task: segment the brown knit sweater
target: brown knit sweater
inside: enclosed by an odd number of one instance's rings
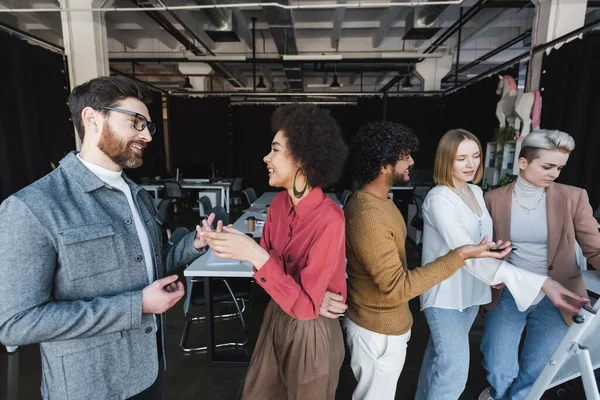
[[[454,250],[427,265],[411,270],[407,269],[405,249],[406,231],[406,224],[401,214],[391,199],[382,199],[364,191],[357,191],[351,198],[345,208],[348,287],[348,305],[347,316],[356,324],[370,331],[388,335],[402,335],[412,328],[412,316],[407,302],[452,275],[465,264]]]

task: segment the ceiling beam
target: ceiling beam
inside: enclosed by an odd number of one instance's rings
[[[168,18],[159,11],[153,11],[154,6],[148,3],[137,3],[136,0],[129,0],[139,7],[146,9],[145,14],[151,18],[168,33],[180,43],[184,46],[184,48],[196,56],[201,56],[205,55],[201,49],[184,34],[175,27]],[[222,74],[229,83],[234,87],[245,87],[245,80],[239,74],[231,71],[220,62],[207,62],[217,74]],[[188,35],[192,34],[186,31]]]
[[[443,31],[437,37],[424,51],[424,53],[429,54],[434,52],[468,22],[478,14],[482,10],[484,5],[490,2],[492,0],[479,0],[471,7],[456,21],[448,28]],[[379,91],[386,92],[398,82],[402,77],[398,75],[392,79]]]
[[[339,43],[342,26],[343,21],[345,16],[345,8],[337,8],[333,14],[333,28],[331,38],[331,47],[337,51],[339,47]],[[337,4],[345,4],[347,0],[337,0]]]
[[[486,18],[482,18],[481,21],[476,28],[464,37],[461,42],[461,46],[465,45],[471,40],[481,35],[490,28],[493,23],[498,20],[502,16],[512,11],[509,9],[503,9],[499,10],[495,10],[492,14],[487,16]]]
[[[116,40],[125,46],[131,49],[136,49],[139,43],[139,39],[128,33],[124,31],[119,31],[113,27],[108,23],[106,27],[108,37]]]
[[[183,29],[191,33],[200,44],[208,50],[213,50],[216,48],[216,44],[204,30],[201,21],[196,13],[183,10],[173,10],[168,12],[178,23],[182,25]],[[184,0],[168,0],[168,5],[173,6],[182,6],[188,3]],[[165,0],[163,0],[164,4]]]
[[[233,19],[234,25],[233,27],[234,31],[241,40],[241,41],[245,43],[248,48],[252,49],[252,36],[251,31],[249,28],[249,22],[239,8],[233,8],[233,13],[234,17]]]
[[[160,26],[155,23],[148,14],[142,13],[116,13],[107,13],[105,18],[108,25],[113,23],[117,24],[115,28],[119,31],[120,24],[133,22],[138,25],[143,29],[146,36],[151,38],[155,38],[169,48],[177,48],[178,42],[174,37],[164,30],[161,29]],[[118,5],[123,7],[132,5],[129,2],[125,4],[119,1]]]
[[[396,21],[399,14],[402,8],[400,7],[391,7],[383,11],[383,14],[380,20],[379,29],[375,33],[372,38],[372,44],[374,48],[379,48],[383,41],[387,35],[391,27]]]
[[[517,36],[513,38],[507,42],[495,49],[479,57],[475,60],[453,71],[442,79],[442,82],[446,82],[449,81],[455,77],[456,73],[461,73],[468,70],[484,61],[489,59],[506,50],[521,42],[525,39],[531,36],[531,30],[528,30]]]
[[[296,35],[294,25],[294,20],[292,12],[288,9],[282,9],[271,7],[262,9],[269,25],[269,29],[277,49],[280,55],[298,55]],[[289,88],[293,91],[304,91],[302,64],[298,63],[294,63],[285,66],[284,70]],[[279,0],[279,3],[290,5],[290,0]]]
[[[375,86],[375,90],[376,90],[378,86],[382,84],[388,76],[390,72],[385,72],[381,74],[377,79],[374,86]]]

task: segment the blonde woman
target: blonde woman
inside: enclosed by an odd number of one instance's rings
[[[508,261],[522,269],[554,279],[572,291],[582,296],[587,294],[577,261],[575,251],[575,240],[579,243],[587,260],[596,268],[600,267],[600,235],[586,191],[580,188],[554,183],[567,162],[575,144],[573,138],[566,133],[558,131],[539,130],[528,135],[523,142],[519,158],[520,175],[513,184],[486,193],[485,201],[494,222],[494,236],[505,240],[510,239],[519,251],[509,254]],[[573,310],[559,309],[546,298],[525,310],[516,306],[514,299],[519,295],[511,287],[494,291],[494,300],[489,308],[493,310],[486,314],[485,329],[481,347],[484,357],[484,365],[491,388],[483,392],[479,399],[524,399],[572,321]],[[526,335],[519,359],[519,342],[526,326]]]
[[[505,284],[515,295],[515,303],[519,310],[524,310],[539,301],[545,292],[553,303],[574,312],[579,309],[567,302],[566,297],[572,297],[581,305],[587,300],[570,292],[546,275],[528,271],[514,266],[502,260],[488,259],[466,260],[466,265],[452,276],[421,295],[421,306],[426,316],[431,333],[421,369],[416,398],[434,400],[455,400],[459,398],[467,381],[469,366],[469,333],[480,306],[491,302],[491,285]],[[457,128],[446,133],[438,145],[434,168],[434,180],[437,185],[428,194],[423,205],[424,230],[422,264],[427,263],[444,254],[450,249],[466,244],[480,241],[482,237],[492,235],[492,219],[485,206],[483,194],[480,188],[471,183],[478,183],[483,175],[482,152],[479,140],[470,132]]]

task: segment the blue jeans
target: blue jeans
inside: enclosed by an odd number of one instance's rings
[[[431,307],[424,310],[431,333],[422,363],[415,400],[457,400],[463,391],[467,382],[470,358],[469,332],[477,315],[479,306],[472,306],[462,311]]]
[[[505,289],[495,309],[486,314],[484,333],[482,340],[481,347],[484,358],[483,365],[487,372],[487,379],[491,386],[490,395],[496,399],[520,400],[525,398],[557,346],[565,334],[568,328],[557,307],[545,296],[538,304],[529,307],[524,313],[519,311],[509,290]],[[524,327],[527,326],[525,338],[519,359],[519,345]]]

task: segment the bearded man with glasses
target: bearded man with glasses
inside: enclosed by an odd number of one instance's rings
[[[152,100],[147,88],[126,77],[99,77],[73,89],[69,101],[72,118],[82,140],[81,152],[69,153],[54,171],[5,200],[0,208],[0,343],[16,346],[39,343],[42,355],[42,395],[44,399],[163,399],[164,349],[164,313],[183,297],[184,289],[176,275],[166,276],[175,267],[189,263],[203,253],[207,242],[194,231],[167,249],[162,251],[162,221],[150,195],[123,173],[123,169],[142,166],[144,149],[149,145],[156,130],[145,104]]]

